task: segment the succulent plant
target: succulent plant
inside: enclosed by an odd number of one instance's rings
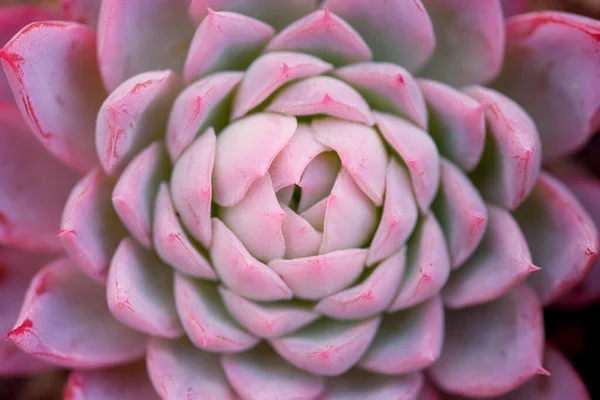
[[[505,20],[502,6],[519,11],[523,1],[421,0],[63,0],[67,22],[35,6],[0,9],[0,43],[6,42],[0,53],[8,84],[0,80],[0,324],[10,341],[0,344],[0,374],[29,374],[61,366],[72,370],[65,392],[65,399],[378,399],[427,400],[457,398],[545,399],[590,398],[568,360],[544,341],[543,305],[575,306],[593,300],[600,288],[584,284],[597,259],[600,185],[563,161],[586,143],[600,123],[600,22],[559,12],[517,14]]]

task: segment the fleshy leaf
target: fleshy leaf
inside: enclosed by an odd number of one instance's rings
[[[118,0],[103,0],[98,23],[98,56],[100,69],[105,86],[110,92],[123,82],[133,76],[146,71],[170,69],[181,75],[186,54],[194,32],[194,26],[188,14],[189,0],[129,0],[125,2]]]
[[[422,218],[407,245],[407,267],[397,294],[389,307],[390,312],[408,308],[424,301],[437,294],[447,281],[450,271],[450,259],[442,229],[433,214],[429,213]]]
[[[389,63],[373,63],[359,63],[335,70],[334,75],[342,79],[357,89],[367,100],[372,107],[381,111],[404,116],[422,128],[427,130],[427,111],[423,95],[415,79],[403,68],[398,65]]]
[[[485,125],[484,106],[477,101],[458,90],[441,83],[420,78],[418,82],[427,103],[430,113],[429,133],[435,141],[441,154],[465,171],[470,172],[478,165],[484,150],[485,140]]]
[[[548,11],[527,13],[513,17],[506,22],[506,39],[507,45],[503,71],[499,79],[494,83],[494,87],[516,100],[532,117],[539,130],[542,142],[544,163],[570,154],[584,145],[600,125],[600,78],[597,73],[600,66],[600,22],[595,20],[572,14]]]
[[[240,240],[236,236],[223,222],[215,218],[212,227],[214,233],[210,253],[214,268],[224,284],[241,295],[257,301],[269,301],[291,299],[293,295],[291,290],[277,273],[251,255]]]
[[[139,399],[150,400],[159,400],[159,398],[154,390],[146,372],[146,368],[143,362],[120,366],[107,369],[87,370],[78,370],[71,372],[67,381],[64,394],[66,400],[135,400]]]
[[[61,164],[44,149],[28,129],[15,106],[7,102],[0,102],[0,244],[29,250],[54,252],[60,250],[60,244],[56,237],[59,229],[62,209],[72,187],[76,182],[78,176],[68,168]]]
[[[202,281],[195,281],[176,272],[175,277],[175,299],[180,318],[188,337],[195,346],[205,351],[223,353],[228,353],[244,351],[256,345],[259,339],[247,333],[237,325],[225,309],[214,284]]]
[[[233,104],[232,118],[237,118],[246,114],[251,110],[259,105],[278,89],[290,81],[322,74],[331,69],[332,65],[310,55],[290,52],[272,52],[263,55],[255,60],[247,69],[236,93]]]
[[[393,0],[325,0],[322,5],[340,16],[359,32],[373,51],[374,61],[385,61],[400,65],[412,71],[421,66],[432,54],[435,44],[435,38],[432,23],[421,1]]]
[[[346,169],[342,168],[327,199],[323,225],[323,240],[318,254],[325,254],[335,251],[350,248],[360,248],[367,245],[377,225],[377,210],[375,206],[360,189],[351,175]]]
[[[440,157],[435,144],[427,132],[403,119],[393,115],[376,112],[375,117],[378,128],[387,142],[400,156],[408,168],[410,173],[417,203],[422,211],[427,211],[437,192],[440,175]]]
[[[279,30],[303,16],[311,12],[316,8],[316,4],[314,0],[287,0],[285,3],[280,0],[247,0],[243,1],[235,0],[192,0],[189,8],[190,14],[195,22],[198,24],[205,19],[209,12],[208,8],[219,11],[231,11],[250,16],[266,22]]]
[[[165,142],[172,161],[175,161],[194,140],[198,134],[210,126],[217,130],[222,129],[227,122],[228,100],[230,95],[242,77],[242,73],[236,72],[219,72],[204,78],[192,84],[182,91],[176,99],[171,110],[167,125],[167,129]]]
[[[301,196],[297,208],[298,212],[302,213],[315,206],[320,202],[323,202],[323,213],[319,230],[323,229],[322,225],[326,204],[326,198],[330,193],[340,172],[341,166],[341,162],[338,156],[335,152],[326,152],[315,157],[307,166],[304,171],[298,184],[301,189]]]
[[[66,258],[61,258],[43,267],[31,281],[17,323],[7,337],[24,351],[55,364],[69,368],[97,368],[121,364],[138,359],[144,355],[146,341],[144,336],[124,326],[114,318],[107,308],[104,287],[90,279]]]
[[[580,282],[591,269],[598,258],[598,233],[593,221],[579,202],[562,183],[547,173],[541,173],[531,196],[515,211],[515,217],[521,228],[530,248],[534,264],[542,269],[531,276],[527,280],[535,290],[544,305],[549,304]]]
[[[386,181],[386,191],[382,214],[379,225],[371,243],[369,256],[367,260],[369,266],[389,256],[402,247],[412,232],[417,223],[418,211],[412,190],[410,179],[407,173],[401,165],[392,157],[387,170]]]
[[[362,319],[378,314],[387,308],[396,293],[405,269],[406,257],[406,251],[403,249],[384,260],[375,267],[373,272],[362,282],[352,287],[321,299],[315,307],[315,311],[335,319],[349,320]]]
[[[165,122],[174,99],[181,87],[178,77],[171,70],[161,71],[145,72],[129,79],[118,86],[103,103],[98,114],[96,125],[96,147],[101,164],[107,175],[118,175],[137,154],[151,143],[162,138],[165,130]]]
[[[11,6],[3,5],[0,9],[0,48],[6,44],[21,28],[35,21],[54,20],[60,19],[60,17],[54,9],[40,5],[33,4],[29,5],[19,5],[15,4]],[[0,101],[14,102],[13,94],[6,78],[2,70],[0,70]]]
[[[219,210],[219,216],[222,221],[243,244],[251,255],[264,262],[283,257],[285,252],[285,241],[282,230],[282,222],[286,218],[286,214],[279,204],[269,174],[253,182],[243,199],[231,207],[224,207]]]
[[[108,306],[115,318],[132,328],[150,335],[171,338],[180,337],[184,332],[178,318],[173,296],[173,272],[169,267],[161,263],[154,253],[142,248],[133,238],[125,238],[121,242],[112,259],[107,280],[107,296]]]
[[[167,183],[161,183],[155,203],[153,231],[153,244],[158,256],[166,263],[181,272],[196,277],[216,281],[217,277],[206,257],[202,254],[190,240],[184,231],[180,223],[173,205]]]
[[[355,122],[373,125],[373,117],[368,104],[356,90],[340,80],[326,76],[317,76],[295,82],[279,91],[267,107],[267,111],[282,113],[288,115],[302,116],[323,114]]]
[[[48,151],[64,163],[81,171],[85,171],[93,167],[97,160],[94,142],[94,130],[96,115],[105,96],[97,66],[95,33],[85,26],[77,23],[51,21],[53,22],[36,22],[24,28],[5,45],[0,52],[0,57],[21,113],[27,120],[32,130]],[[52,52],[48,53],[47,48],[52,48]]]
[[[279,51],[283,50],[303,52],[311,54],[335,65],[342,65],[371,60],[372,56],[371,50],[360,35],[345,21],[325,8],[314,12],[296,21],[277,34],[267,47],[267,51]]]
[[[494,399],[497,400],[562,400],[567,399],[592,400],[586,388],[585,384],[569,361],[558,349],[551,345],[547,344],[544,351],[544,367],[551,375],[539,375],[532,379],[516,390],[506,395]]]
[[[520,283],[531,273],[540,269],[532,264],[531,254],[527,242],[517,223],[508,211],[489,204],[488,209],[489,222],[481,243],[475,252],[458,271],[453,273],[442,291],[445,305],[450,308],[461,308],[488,302],[503,295]]]
[[[286,206],[282,206],[286,214],[286,218],[283,220],[281,228],[285,241],[285,251],[284,258],[291,259],[317,255],[322,242],[323,236],[322,232],[315,229],[308,221]]]
[[[537,129],[533,121],[517,103],[505,96],[493,90],[477,86],[466,89],[466,93],[484,104],[487,126],[489,127],[488,138],[481,163],[471,176],[472,179],[484,197],[492,202],[513,211],[531,192],[538,176],[540,170],[542,149]]]
[[[437,197],[432,206],[433,211],[439,220],[448,242],[448,248],[450,255],[452,268],[456,269],[465,262],[477,248],[485,232],[487,224],[487,209],[480,194],[466,175],[457,167],[448,161],[442,159],[440,187]]]
[[[504,17],[501,5],[499,0],[481,2],[468,0],[422,0],[432,21],[437,41],[434,53],[425,66],[419,71],[419,75],[434,79],[458,87],[470,84],[481,84],[497,77],[502,67],[505,43]]]
[[[119,178],[112,193],[112,202],[116,212],[133,237],[147,248],[152,248],[152,235],[151,230],[154,207],[154,203],[160,182],[167,179],[170,171],[168,158],[164,146],[161,142],[154,142],[133,159]]]
[[[311,125],[314,131],[314,136],[319,142],[335,151],[340,158],[345,169],[364,193],[377,206],[382,206],[385,189],[386,172],[388,160],[384,142],[374,128],[366,127],[362,124],[331,118],[313,120]]]
[[[236,399],[219,364],[219,356],[196,348],[187,338],[172,340],[157,338],[151,338],[148,343],[147,358],[146,356],[148,373],[156,391],[165,400],[180,400],[184,398],[195,399],[236,400]]]
[[[356,364],[367,349],[374,337],[380,322],[380,316],[360,321],[341,321],[322,319],[303,329],[287,336],[271,340],[271,344],[277,352],[294,366],[314,374],[332,376],[343,374]]]
[[[347,287],[357,279],[362,273],[368,251],[363,249],[345,249],[321,255],[290,260],[273,260],[267,265],[280,275],[291,289],[296,297],[311,300],[317,300],[323,297],[337,292]]]
[[[230,383],[240,396],[242,400],[267,399],[288,400],[301,399],[312,400],[317,398],[324,388],[324,377],[311,374],[297,369],[281,358],[265,345],[260,348],[256,348],[240,354],[224,355],[221,359],[221,364]]]
[[[576,197],[588,213],[595,225],[597,230],[600,225],[600,193],[600,182],[594,177],[561,174],[558,177]],[[600,298],[600,262],[597,261],[589,274],[576,286],[559,299],[560,306],[567,307],[581,307],[592,303]]]
[[[216,136],[213,128],[208,128],[177,160],[174,166],[171,178],[172,197],[175,208],[185,227],[190,231],[191,235],[207,249],[210,245],[212,235],[211,222],[212,178],[215,159],[216,143]]]
[[[544,338],[542,315],[540,303],[534,292],[524,284],[510,291],[507,295],[496,300],[479,306],[446,312],[446,322],[445,341],[440,359],[429,370],[429,375],[439,387],[445,391],[471,397],[487,397],[500,395],[511,391],[537,374],[549,374],[541,366]]]
[[[62,10],[67,19],[88,25],[92,29],[96,30],[101,6],[102,0],[60,0]]]
[[[325,400],[417,400],[423,383],[423,374],[417,373],[400,376],[387,376],[377,375],[355,369],[343,375],[327,379],[325,392],[320,399]]]
[[[361,360],[360,367],[374,373],[383,374],[399,375],[421,370],[433,364],[439,357],[442,349],[444,326],[444,311],[442,301],[438,295],[423,303],[411,309],[382,316],[382,323],[372,344]]]
[[[58,235],[65,250],[78,267],[91,277],[101,282],[105,282],[110,260],[120,241],[126,235],[126,230],[114,210],[111,200],[111,194],[113,187],[113,183],[111,179],[105,176],[101,168],[97,167],[84,176],[73,188],[64,208],[61,225],[61,229]]]
[[[3,247],[0,251],[0,332],[10,332],[17,318],[29,283],[37,271],[50,260],[51,256],[41,255]],[[48,370],[53,367],[25,353],[16,347],[14,343],[4,340],[0,340],[0,375],[4,377],[11,376],[19,376],[40,373]]]
[[[253,334],[257,336],[266,338],[283,336],[292,332],[311,323],[321,316],[313,311],[308,306],[290,303],[278,302],[271,302],[255,303],[239,295],[235,292],[227,289],[223,287],[219,287],[219,291],[224,304],[227,309],[237,322]]]
[[[269,40],[274,36],[275,32],[272,27],[259,20],[240,14],[228,12],[215,12],[208,8],[208,15],[197,28],[189,48],[183,74],[186,83],[190,83],[197,79],[214,72],[226,70],[244,70],[260,53]]]
[[[276,157],[271,165],[269,172],[275,190],[277,191],[284,187],[294,185],[299,183],[307,167],[316,156],[330,149],[325,145],[320,143],[315,136],[315,131],[311,125],[300,123],[298,126],[292,138]]]
[[[220,133],[216,143],[216,153],[213,177],[213,201],[222,206],[228,207],[237,203],[241,200],[255,180],[265,175],[277,155],[291,139],[297,127],[297,122],[294,117],[277,114],[260,113],[248,116],[232,123]]]

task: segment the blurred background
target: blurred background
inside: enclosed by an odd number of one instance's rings
[[[597,321],[600,317],[600,304],[595,304],[576,311],[546,310],[545,318],[547,337],[564,352],[579,372],[589,389],[592,399],[600,399],[600,379],[598,379],[598,362],[600,358],[600,325]],[[0,400],[56,400],[63,399],[62,389],[68,373],[60,370],[55,372],[32,378],[0,379]],[[600,0],[529,0],[531,10],[562,10],[600,19]],[[600,134],[597,134],[590,142],[576,157],[581,161],[600,179]],[[0,0],[0,5],[40,2],[48,4],[54,7],[58,7],[58,0]]]

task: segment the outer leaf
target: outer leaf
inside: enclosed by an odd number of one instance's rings
[[[102,0],[60,0],[62,10],[66,17],[71,20],[88,25],[88,26],[96,31],[100,10]]]
[[[437,144],[440,153],[464,170],[470,172],[477,166],[484,151],[485,137],[485,129],[484,106],[475,100],[456,89],[438,82],[422,79],[418,81],[430,111],[430,123],[429,132]]]
[[[447,282],[450,271],[450,259],[443,232],[435,217],[430,213],[423,217],[408,243],[407,264],[406,270],[397,294],[388,309],[391,312],[411,307],[424,301],[436,295]]]
[[[410,173],[416,199],[421,211],[426,212],[434,198],[438,189],[440,173],[440,160],[438,151],[431,137],[422,129],[397,116],[376,112],[375,115],[377,126],[389,145],[398,153],[406,165]]]
[[[271,340],[271,344],[279,354],[293,365],[299,368],[314,374],[332,376],[340,375],[346,372],[357,363],[372,341],[380,323],[380,316],[360,321],[339,321],[323,319],[299,331],[284,337]]]
[[[360,367],[374,373],[383,374],[399,375],[421,370],[433,364],[440,356],[444,338],[444,310],[440,296],[436,296],[431,299],[411,309],[383,316],[383,321],[371,346],[360,361]]]
[[[376,375],[356,369],[337,377],[327,379],[325,392],[321,398],[321,400],[416,400],[423,384],[423,376],[419,373],[400,376],[386,376]]]
[[[59,238],[66,252],[79,268],[93,278],[101,282],[105,282],[110,260],[120,241],[126,235],[126,230],[114,210],[111,200],[111,194],[114,184],[111,179],[105,176],[101,168],[97,167],[84,176],[74,187],[64,207]]]
[[[480,190],[484,198],[513,211],[531,192],[535,183],[540,170],[541,158],[541,147],[540,138],[534,122],[516,102],[493,90],[481,87],[471,87],[466,89],[466,93],[484,104],[487,123],[489,127],[489,133],[482,161],[470,177]]]
[[[163,400],[179,400],[185,398],[235,400],[234,395],[219,364],[219,355],[212,354],[194,347],[187,339],[171,340],[152,338],[148,344],[147,363],[148,373],[155,389]]]
[[[259,339],[241,329],[228,313],[220,299],[214,284],[201,281],[196,282],[182,275],[175,273],[175,298],[179,315],[184,328],[189,338],[195,346],[205,351],[221,353],[230,353],[244,351],[256,345]]]
[[[229,381],[240,396],[242,400],[267,399],[287,400],[302,399],[311,400],[317,398],[324,388],[324,377],[311,374],[297,369],[281,358],[265,345],[240,354],[226,355],[221,358],[221,363]]]
[[[313,0],[289,0],[284,3],[279,0],[247,0],[243,1],[235,0],[192,0],[189,8],[190,14],[195,22],[198,24],[208,15],[208,8],[218,11],[231,11],[250,16],[266,22],[273,26],[279,30],[303,16],[311,12],[317,7]]]
[[[496,77],[501,72],[505,42],[504,19],[500,0],[493,0],[474,2],[467,0],[422,0],[432,21],[437,41],[434,54],[425,66],[419,71],[419,75],[434,79],[458,87],[470,84],[477,84],[484,83]]]
[[[371,60],[372,56],[371,50],[360,35],[346,22],[326,9],[316,11],[290,25],[274,37],[267,47],[267,51],[278,51],[282,50],[309,53],[335,65],[342,65]]]
[[[498,89],[517,101],[533,117],[542,138],[544,162],[553,160],[571,153],[584,145],[600,124],[600,78],[597,73],[600,66],[600,22],[576,15],[557,12],[538,12],[518,15],[508,20],[506,25],[507,43],[505,65],[501,76],[494,85]]]
[[[90,169],[97,161],[93,135],[96,115],[105,96],[97,66],[95,36],[93,31],[81,24],[65,22],[37,22],[24,28],[0,50],[0,56],[21,113],[27,120],[30,127],[49,152],[66,164],[82,171]],[[46,52],[48,48],[54,49],[51,53]]]
[[[36,251],[56,251],[60,249],[60,244],[56,238],[59,228],[62,209],[70,191],[78,178],[74,173],[48,154],[28,129],[15,106],[7,102],[0,102],[0,244]]]
[[[549,304],[581,281],[594,265],[598,257],[598,234],[593,221],[575,197],[556,179],[548,174],[542,173],[530,198],[515,212],[515,216],[528,242],[534,263],[542,269],[527,280],[536,291],[543,304]]]
[[[187,50],[194,32],[194,27],[187,11],[189,0],[130,0],[125,2],[118,0],[103,0],[98,23],[98,55],[100,69],[105,86],[110,91],[132,76],[146,71],[170,69],[181,75]]]
[[[211,280],[216,280],[217,276],[206,257],[200,252],[187,236],[182,227],[176,214],[167,185],[164,181],[160,186],[158,194],[155,203],[153,231],[153,244],[158,256],[166,263],[178,270],[186,274],[196,277]]]
[[[154,210],[154,203],[160,182],[167,179],[170,171],[168,157],[162,142],[155,142],[142,151],[127,167],[116,184],[112,194],[112,203],[116,212],[133,237],[147,248],[152,248],[152,234],[151,230]]]
[[[7,336],[22,350],[55,364],[69,368],[97,368],[125,363],[142,357],[145,351],[145,337],[119,323],[110,313],[106,305],[104,288],[86,276],[67,259],[63,257],[42,268],[31,281],[17,322],[14,328]]]
[[[61,18],[54,10],[44,6],[32,5],[5,5],[0,8],[0,46],[4,46],[21,28],[35,21],[48,20],[56,20]],[[12,92],[4,74],[0,72],[0,101],[8,101],[13,102],[14,100]]]
[[[499,397],[495,400],[528,400],[532,399],[541,400],[557,400],[570,399],[591,400],[591,397],[583,382],[576,371],[565,356],[561,354],[559,350],[550,344],[547,344],[544,353],[544,367],[552,375],[548,376],[542,375],[537,376],[516,390],[504,396]]]
[[[230,314],[234,317],[237,322],[253,334],[259,337],[279,337],[293,332],[313,322],[321,316],[311,310],[308,306],[299,304],[282,302],[253,302],[224,287],[219,287],[218,289],[224,304]]]
[[[115,89],[104,102],[98,114],[96,124],[96,146],[102,167],[108,175],[116,175],[121,172],[130,161],[143,149],[151,143],[162,138],[164,134],[165,124],[169,111],[177,93],[181,88],[179,79],[172,70],[141,73],[124,82]]]
[[[142,247],[131,238],[125,238],[121,242],[112,259],[107,281],[107,289],[106,294],[108,306],[115,318],[134,329],[153,336],[175,338],[183,335],[183,329],[177,315],[174,298],[173,287],[173,272],[169,267],[161,263],[155,255]]]
[[[192,84],[182,91],[173,104],[167,125],[166,140],[167,149],[172,161],[175,161],[194,140],[199,133],[203,132],[210,126],[217,130],[222,129],[228,122],[228,112],[227,105],[230,94],[241,79],[242,74],[238,72],[220,72],[206,77]]]
[[[473,397],[487,397],[501,395],[516,388],[536,374],[548,374],[541,366],[544,336],[541,307],[538,299],[532,290],[523,284],[499,299],[483,305],[460,310],[447,312],[445,340],[441,357],[430,369],[430,376],[439,387],[448,392]]]
[[[446,236],[452,267],[455,269],[461,266],[477,248],[485,232],[487,225],[487,209],[480,194],[466,175],[457,167],[448,161],[442,159],[441,168],[441,183],[437,198],[431,207],[438,218]]]
[[[516,221],[506,210],[489,204],[488,209],[489,220],[487,229],[481,243],[475,252],[458,271],[454,272],[442,291],[445,305],[450,308],[461,308],[488,302],[503,295],[520,283],[532,272],[539,270],[532,262],[531,255],[527,242]]]
[[[189,48],[183,72],[185,81],[189,83],[210,73],[229,70],[245,70],[252,60],[256,58],[275,33],[272,27],[259,20],[240,14],[228,12],[215,12],[208,8],[208,14],[197,29]]]
[[[50,256],[24,252],[4,247],[0,249],[0,332],[9,332],[18,316],[26,291],[30,281],[41,266],[50,261]],[[11,341],[1,340],[0,345],[0,376],[19,376],[43,372],[52,368],[50,365],[35,358],[20,350]]]
[[[372,107],[381,111],[403,115],[423,129],[427,129],[427,112],[423,96],[416,81],[404,68],[392,63],[373,63],[359,63],[335,70],[334,74],[358,89],[361,94],[367,99]]]
[[[79,370],[70,373],[65,389],[65,399],[70,400],[136,400],[141,398],[149,400],[159,399],[150,382],[147,375],[145,365],[141,362],[102,370],[89,370],[91,371]]]
[[[435,38],[431,21],[420,0],[413,1],[399,0],[325,0],[323,5],[346,21],[358,31],[372,49],[375,61],[386,61],[403,66],[410,71],[417,69],[431,56],[435,43]]]
[[[192,236],[206,248],[210,246],[212,235],[211,223],[212,185],[212,178],[215,159],[216,136],[213,129],[209,128],[184,152],[174,165],[170,183],[172,193],[173,203],[183,224],[190,232]]]
[[[559,174],[559,178],[577,198],[592,219],[597,230],[600,225],[600,194],[600,184],[596,178],[583,176]],[[600,263],[598,260],[589,274],[576,286],[559,300],[560,306],[573,307],[580,307],[594,302],[600,298]]]

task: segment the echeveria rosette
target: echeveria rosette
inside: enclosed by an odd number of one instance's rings
[[[597,259],[595,192],[556,172],[541,171],[542,160],[555,161],[583,145],[597,124],[598,22],[561,13],[523,14],[504,20],[500,1],[443,0],[326,0],[195,0],[63,1],[68,17],[86,23],[51,21],[27,25],[6,44],[0,54],[16,102],[2,108],[0,196],[0,258],[19,281],[2,292],[13,308],[1,318],[12,324],[27,281],[32,276],[18,319],[8,336],[20,349],[47,363],[72,368],[65,398],[354,399],[439,399],[445,396],[516,398],[585,398],[587,391],[564,357],[545,344],[541,308],[560,300],[584,278]],[[31,371],[50,367],[37,360]],[[10,120],[20,129],[3,129]]]

